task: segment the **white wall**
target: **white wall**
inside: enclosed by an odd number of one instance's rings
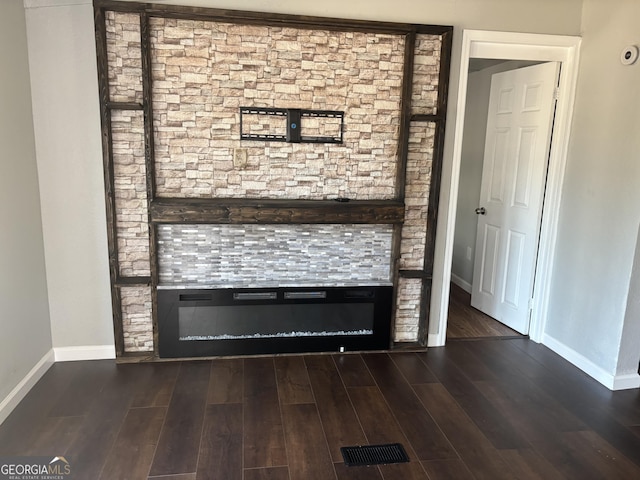
[[[640,353],[640,229],[638,232],[630,285],[627,298],[627,303],[625,313],[624,324],[621,339],[621,344],[616,372],[616,376],[624,376],[630,374],[638,374]]]
[[[89,0],[25,0],[27,17],[36,138],[48,282],[54,347],[113,344],[107,256],[97,82],[92,6]],[[456,68],[460,54],[461,28],[507,30],[544,33],[576,34],[580,31],[581,0],[510,0],[459,0],[455,1],[429,0],[398,0],[394,2],[379,0],[304,2],[289,0],[170,0],[165,3],[260,11],[391,21],[455,25],[451,92],[455,92],[458,75]],[[450,163],[445,165],[444,182],[449,181]],[[447,150],[452,145],[451,130],[447,136]],[[455,113],[451,107],[449,125],[453,125]]]
[[[638,21],[640,17],[640,2],[629,0],[606,1],[598,0],[584,0],[582,29],[583,40],[575,110],[560,216],[557,248],[546,334],[611,375],[637,371],[640,352],[640,344],[624,346],[636,350],[633,354],[626,351],[618,357],[624,327],[625,334],[640,338],[640,322],[636,316],[625,317],[640,216],[640,90],[640,62],[633,66],[622,66],[619,59],[623,47],[630,43],[640,44]]]
[[[0,99],[0,346],[0,403],[51,349],[52,345],[47,294],[43,242],[36,162],[27,52],[26,24],[21,0],[3,0],[0,4]],[[0,410],[0,422],[3,414]]]
[[[162,0],[163,4],[181,5],[265,12],[386,21],[444,25],[453,25],[460,28],[469,28],[493,30],[506,30],[519,29],[523,31],[542,33],[578,33],[580,24],[581,0],[472,0],[399,0],[392,2],[381,0],[352,0],[348,1],[330,0],[319,2],[288,0]],[[78,3],[86,0],[24,0],[33,3]],[[138,0],[124,0],[134,2]]]
[[[38,165],[51,326],[54,347],[114,345],[109,282],[100,124],[92,5],[85,1],[83,5],[71,5],[77,1],[32,2],[25,0],[36,147]],[[45,3],[63,5],[40,7]]]

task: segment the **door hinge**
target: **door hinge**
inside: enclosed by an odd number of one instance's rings
[[[533,308],[533,298],[530,298],[528,302],[528,308],[529,312],[532,312]]]
[[[555,89],[554,87],[553,98],[554,100],[558,101],[560,96],[560,90],[557,86]]]

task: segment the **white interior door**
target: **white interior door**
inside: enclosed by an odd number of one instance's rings
[[[497,74],[492,76],[480,200],[476,241],[476,250],[472,289],[471,305],[522,334],[529,334],[530,304],[532,294],[546,173],[555,103],[555,90],[559,73],[559,63],[551,62]]]

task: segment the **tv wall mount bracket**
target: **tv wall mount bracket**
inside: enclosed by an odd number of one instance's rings
[[[278,108],[244,107],[240,107],[240,140],[298,143],[324,143],[343,144],[344,112],[340,111]],[[245,126],[249,123],[247,117],[256,115],[285,117],[286,127],[286,134],[280,133],[251,133],[245,131]],[[305,120],[315,119],[315,125],[322,129],[324,119],[326,119],[325,131],[330,134],[324,135],[304,135],[304,129]],[[313,133],[318,133],[316,128]]]

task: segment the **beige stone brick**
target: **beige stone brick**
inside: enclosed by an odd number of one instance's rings
[[[142,102],[142,78],[140,40],[140,19],[138,14],[119,13],[108,11],[106,15],[107,58],[110,59],[108,63],[109,93],[111,101],[120,102]]]
[[[153,330],[151,314],[151,287],[121,287],[120,292],[122,308],[122,320],[124,343],[124,348],[126,352],[148,352],[153,351]]]

